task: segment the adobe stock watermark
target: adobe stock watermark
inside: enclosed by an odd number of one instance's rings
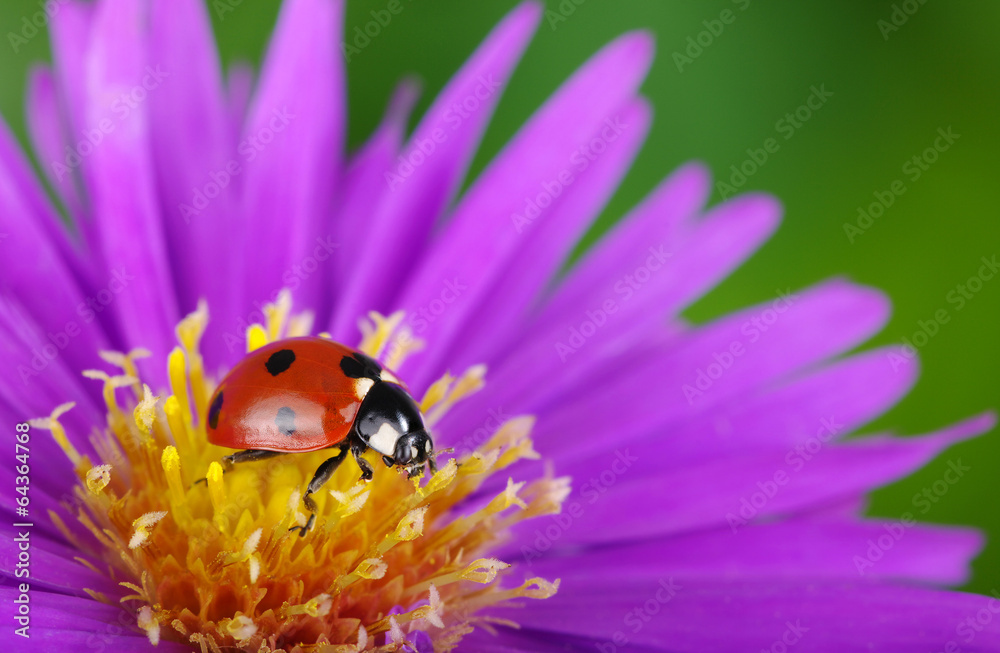
[[[794,623],[790,620],[785,622],[785,628],[780,637],[773,642],[769,647],[760,649],[760,653],[785,653],[801,641],[803,635],[809,631],[809,627],[801,625],[801,619],[796,619]]]
[[[487,410],[487,416],[480,427],[475,429],[460,442],[454,446],[456,458],[460,458],[465,454],[471,453],[476,450],[498,432],[502,425],[510,420],[511,416],[505,413],[503,407],[495,408],[491,408]]]
[[[442,280],[438,294],[416,309],[407,311],[405,325],[409,328],[399,330],[388,345],[388,351],[383,360],[390,361],[397,360],[402,353],[423,345],[419,342],[417,336],[423,333],[444,314],[448,312],[449,308],[468,290],[468,286],[460,277],[456,276]]]
[[[51,20],[69,0],[40,0],[37,4],[40,9],[32,14],[22,16],[20,28],[18,32],[9,31],[7,35],[8,41],[14,53],[18,54],[20,49],[40,33],[44,32]]]
[[[267,303],[275,304],[283,290],[293,292],[318,271],[326,261],[330,260],[334,253],[341,246],[329,235],[315,238],[315,245],[311,252],[286,268],[283,272],[281,278],[282,287],[273,292],[269,302],[253,301],[254,309],[244,317],[239,318],[234,325],[235,331],[226,331],[221,335],[229,353],[245,349],[247,339],[246,334],[248,328],[254,324],[268,324],[264,308]]]
[[[350,43],[346,40],[341,41],[341,49],[346,62],[350,63],[353,57],[360,55],[362,51],[370,45],[373,39],[378,37],[382,32],[392,22],[393,18],[401,13],[405,7],[401,0],[389,0],[383,8],[370,10],[371,20],[365,22],[363,26],[355,26],[349,37],[352,37]]]
[[[799,295],[792,293],[789,288],[784,291],[777,289],[777,298],[772,301],[770,306],[754,314],[740,325],[740,337],[731,341],[727,347],[712,353],[712,360],[695,370],[692,382],[683,384],[681,390],[689,405],[693,405],[696,400],[702,399],[720,378],[747,352],[749,347],[758,342],[761,338],[799,299]]]
[[[867,570],[875,566],[906,534],[917,522],[913,513],[908,511],[903,513],[897,521],[888,523],[883,526],[885,533],[867,540],[864,555],[853,555],[852,561],[859,575],[864,576]],[[958,483],[972,468],[962,463],[961,459],[947,461],[947,468],[940,478],[913,495],[911,504],[923,516],[948,493],[951,487]]]
[[[226,14],[234,12],[237,7],[243,4],[243,0],[211,0],[212,8],[217,18],[220,22],[225,20]]]
[[[199,187],[193,188],[190,203],[182,203],[178,205],[178,210],[186,225],[190,223],[192,218],[199,216],[236,178],[244,172],[244,165],[254,162],[258,157],[290,123],[296,117],[284,106],[282,109],[272,109],[271,119],[254,133],[241,140],[237,147],[237,153],[242,158],[243,164],[236,157],[232,158],[219,168],[208,174],[208,180]]]
[[[124,123],[141,104],[169,77],[170,73],[161,69],[159,65],[145,67],[145,73],[138,84],[114,98],[108,107],[111,117],[106,116],[90,127],[85,129],[81,133],[82,138],[73,145],[66,145],[63,161],[51,161],[51,169],[57,180],[61,181],[65,175],[82,164],[83,160],[91,156],[104,141],[107,136],[115,131],[118,125]]]
[[[620,449],[615,451],[611,463],[599,474],[591,477],[580,487],[580,496],[583,502],[570,498],[563,506],[563,510],[555,515],[550,515],[550,522],[544,529],[536,527],[531,545],[523,544],[520,549],[524,560],[530,567],[533,559],[542,557],[586,513],[586,506],[595,504],[615,485],[620,477],[624,475],[639,458],[631,454],[629,449]]]
[[[394,169],[385,171],[384,177],[390,191],[395,192],[416,170],[427,162],[449,138],[451,133],[455,131],[501,88],[501,83],[490,74],[479,75],[477,84],[470,93],[447,108],[442,116],[442,121],[451,131],[447,130],[442,126],[437,126],[431,130],[428,136],[411,139],[405,151],[398,155]]]
[[[967,650],[983,650],[978,647],[974,649],[963,649],[962,644],[971,645],[979,633],[992,623],[1000,613],[1000,592],[995,588],[991,588],[989,597],[981,597],[984,601],[983,607],[958,622],[955,629],[956,639],[950,640],[940,649],[935,649],[934,653],[961,653]]]
[[[576,10],[579,6],[583,5],[586,0],[561,0],[557,6],[553,9],[546,9],[545,14],[545,18],[549,25],[552,31],[556,31],[560,23],[566,22],[570,16],[574,14]]]
[[[735,193],[754,175],[781,149],[781,142],[775,137],[768,137],[758,148],[746,148],[747,158],[739,164],[732,164],[729,169],[731,173],[728,182],[721,179],[716,182],[716,189],[724,200]],[[802,104],[776,121],[774,129],[785,141],[790,140],[828,101],[834,94],[826,89],[824,84],[810,86],[810,93]]]
[[[852,245],[857,237],[869,230],[882,215],[893,205],[897,198],[906,192],[907,187],[903,179],[895,179],[887,185],[886,190],[877,190],[873,192],[875,200],[866,207],[858,206],[855,222],[843,222],[843,229],[848,240]],[[901,165],[901,171],[911,183],[917,182],[944,153],[962,136],[954,133],[950,125],[946,128],[938,128],[936,137],[931,146],[908,159]]]
[[[917,321],[917,329],[910,335],[902,338],[902,345],[886,353],[892,369],[897,372],[915,358],[918,350],[928,344],[953,317],[948,307],[942,307],[934,312],[928,320],[921,319]],[[990,257],[983,256],[980,260],[982,264],[973,275],[947,292],[945,296],[946,302],[954,307],[954,313],[963,310],[983,289],[986,282],[993,279],[1000,270],[1000,264],[995,253]]]
[[[411,313],[409,322],[412,329],[418,334],[422,333],[442,315],[446,312],[448,307],[458,300],[468,289],[467,285],[461,281],[459,277],[444,280],[440,291],[437,296]]]
[[[655,273],[662,269],[667,260],[672,256],[672,252],[667,252],[664,245],[649,246],[646,261],[618,279],[613,286],[614,296],[606,299],[595,309],[585,311],[584,318],[580,323],[569,328],[568,334],[553,344],[561,362],[565,362],[570,356],[578,351],[604,326],[609,322],[610,316],[614,315],[650,281]]]
[[[908,22],[909,18],[915,14],[928,0],[903,0],[903,2],[892,5],[892,10],[887,19],[883,18],[878,20],[876,25],[885,41],[888,41],[891,34],[897,31]]]
[[[52,361],[56,360],[67,347],[71,341],[82,333],[81,325],[91,323],[136,279],[123,267],[111,270],[109,282],[93,295],[87,297],[75,307],[78,318],[68,319],[61,328],[46,332],[46,342],[40,347],[32,349],[30,367],[18,364],[17,371],[24,385],[28,385],[30,380],[42,374]]]
[[[524,207],[521,212],[511,213],[511,221],[516,232],[520,234],[545,212],[569,185],[576,180],[576,175],[585,172],[595,160],[607,151],[608,147],[617,140],[629,126],[616,116],[606,119],[598,134],[588,142],[573,151],[568,158],[569,165],[551,178],[542,182],[540,190],[533,195],[524,198]]]
[[[844,431],[845,426],[837,421],[833,416],[821,418],[819,427],[814,434],[802,442],[798,443],[787,452],[784,458],[785,467],[777,469],[772,475],[756,483],[756,490],[739,498],[740,507],[734,512],[730,512],[725,515],[726,520],[734,534],[755,519],[769,502],[790,482],[793,475],[801,471],[807,464],[819,455],[832,439]]]
[[[673,577],[658,579],[658,587],[651,597],[635,607],[626,612],[622,619],[624,628],[614,632],[611,637],[611,642],[595,642],[596,649],[602,653],[617,653],[619,647],[627,646],[630,641],[629,634],[625,632],[625,628],[630,632],[632,637],[639,633],[677,594],[683,587],[674,581]]]
[[[686,48],[682,51],[673,51],[672,58],[679,73],[684,73],[684,66],[689,66],[698,58],[722,35],[728,25],[732,25],[736,20],[738,13],[731,9],[727,8],[722,10],[717,18],[701,21],[705,29],[692,36],[688,36],[686,40]],[[751,0],[732,0],[740,12],[744,11],[751,5]]]

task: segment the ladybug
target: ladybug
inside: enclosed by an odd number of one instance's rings
[[[339,447],[339,452],[319,465],[302,498],[311,515],[299,534],[304,536],[315,521],[316,505],[311,496],[327,482],[350,451],[361,470],[365,482],[373,477],[372,466],[361,456],[370,448],[380,453],[386,466],[405,468],[411,478],[422,473],[425,463],[432,472],[436,471],[432,439],[426,430],[417,404],[399,380],[371,357],[334,341],[318,337],[296,337],[275,342],[251,352],[225,376],[213,394],[207,413],[207,436],[210,443],[241,450],[222,459],[229,465],[287,454]]]

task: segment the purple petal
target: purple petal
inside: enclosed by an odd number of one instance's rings
[[[93,4],[74,1],[61,4],[59,11],[54,13],[50,23],[53,66],[66,141],[73,144],[73,152],[78,151],[78,143],[86,138],[86,131],[94,126],[88,118],[88,76],[87,69],[94,19],[96,12]],[[100,250],[97,228],[92,215],[91,199],[85,190],[80,196],[81,214],[76,225],[86,246],[86,250],[96,256]],[[89,188],[92,178],[89,165],[81,164],[71,168],[67,176],[74,179],[80,189]],[[58,158],[58,163],[68,165],[73,162],[69,153],[63,151]]]
[[[652,56],[652,42],[647,34],[631,34],[620,38],[597,54],[562,87],[528,123],[466,193],[441,236],[431,245],[422,265],[410,278],[399,304],[410,312],[417,312],[438,298],[446,281],[457,279],[470,289],[456,297],[446,312],[428,326],[422,336],[433,347],[410,358],[403,368],[414,387],[422,387],[440,372],[438,365],[468,315],[503,272],[522,243],[511,216],[524,211],[525,198],[537,195],[545,182],[558,178],[575,152],[580,151],[604,126],[604,121],[634,96],[648,69]]]
[[[266,303],[288,282],[286,278],[312,253],[318,242],[333,235],[329,217],[335,198],[329,190],[337,185],[344,142],[346,100],[343,59],[339,50],[343,5],[339,0],[290,0],[284,3],[248,113],[241,142],[237,147],[239,162],[246,170],[240,176],[243,190],[242,261],[238,261],[240,284],[247,290],[240,304],[240,311],[249,311],[254,303]],[[297,280],[296,301],[322,313],[328,301],[325,274],[315,272]],[[328,261],[320,264],[327,272],[333,265]]]
[[[641,341],[616,353],[605,353],[594,360],[573,357],[567,361],[588,361],[585,370],[562,370],[550,340],[551,358],[540,352],[533,362],[518,355],[503,363],[490,380],[485,391],[465,402],[470,406],[447,417],[440,430],[446,433],[461,433],[481,425],[492,411],[501,408],[508,414],[533,413],[540,417],[534,432],[539,450],[547,454],[560,451],[567,442],[584,443],[591,438],[602,441],[610,431],[624,439],[676,421],[687,421],[743,395],[861,344],[884,324],[888,314],[887,302],[880,293],[840,281],[831,281],[790,296],[781,306],[784,313],[775,313],[771,302],[731,315],[677,337],[668,337],[645,347]],[[716,353],[729,351],[734,342],[741,344],[743,352],[728,369],[699,391],[699,377],[714,362]],[[580,354],[590,356],[588,341],[583,343]],[[525,350],[543,351],[525,344]],[[660,388],[660,392],[649,392],[650,387]]]
[[[477,653],[593,653],[595,649],[594,640],[567,633],[559,633],[531,628],[521,628],[515,629],[504,627],[495,634],[480,628],[462,638],[462,650],[473,651]],[[658,653],[668,650],[661,647],[651,647],[630,645],[622,652],[633,653]],[[608,648],[609,653],[617,653],[612,649]]]
[[[609,361],[613,363],[646,334],[659,332],[665,319],[675,314],[727,275],[769,237],[777,225],[780,208],[770,197],[746,194],[714,209],[671,249],[671,242],[655,240],[645,242],[624,261],[622,267],[605,271],[603,280],[590,288],[580,302],[557,311],[544,310],[535,322],[540,327],[526,344],[524,351],[535,351],[540,358],[532,365],[560,369],[560,374],[577,376],[589,367],[593,368]],[[580,344],[574,334],[589,330],[583,323],[602,320],[590,316],[602,313],[605,321]]]
[[[552,328],[547,323],[552,316],[579,309],[593,292],[594,288],[608,284],[610,271],[633,270],[647,260],[650,243],[662,243],[669,252],[676,249],[684,236],[691,230],[694,217],[702,210],[710,191],[710,172],[701,164],[686,164],[670,175],[634,209],[594,245],[571,270],[565,279],[561,281],[544,306],[540,317],[535,320],[535,329]]]
[[[346,280],[331,331],[335,337],[355,336],[357,317],[372,309],[384,310],[400,285],[410,274],[414,262],[424,249],[433,225],[458,188],[505,85],[540,20],[541,8],[535,2],[525,2],[515,9],[498,25],[438,97],[418,126],[401,155],[401,161],[384,174],[383,187],[379,189],[382,200],[373,215],[366,221],[366,239],[351,244],[357,248],[351,259],[351,277]],[[345,216],[353,220],[362,220],[361,216]]]
[[[777,205],[765,197],[737,199],[718,208],[688,236],[678,236],[677,220],[688,211],[667,213],[661,239],[638,239],[662,215],[659,201],[650,202],[636,212],[634,219],[611,239],[607,255],[599,250],[579,267],[582,280],[588,281],[583,287],[571,275],[564,287],[575,302],[555,300],[559,311],[544,309],[528,332],[510,353],[491,368],[490,391],[460,407],[456,415],[470,416],[474,424],[482,423],[485,401],[493,408],[503,406],[508,410],[537,410],[556,395],[566,396],[580,387],[602,387],[612,377],[623,373],[622,360],[636,361],[627,368],[630,373],[650,360],[656,361],[661,354],[641,351],[652,337],[658,344],[652,347],[673,349],[676,339],[664,333],[663,324],[673,311],[678,311],[708,283],[713,283],[773,231],[777,215]],[[700,174],[690,181],[680,176],[678,193],[692,183],[690,201],[700,196]],[[682,264],[672,250],[687,252],[688,259],[697,259],[699,254],[714,262],[695,266]],[[595,263],[613,263],[622,266],[599,274]],[[673,194],[667,186],[656,198],[665,200]],[[656,369],[657,386],[670,386]],[[645,281],[637,290],[631,283],[641,278]],[[637,400],[652,398],[651,393],[645,392]],[[728,248],[727,254],[715,251],[716,247]],[[705,275],[690,272],[699,266]],[[696,200],[682,208],[694,208]]]
[[[0,352],[10,373],[0,376],[0,396],[20,411],[20,420],[49,415],[54,407],[69,401],[77,402],[77,406],[62,419],[67,429],[77,429],[80,436],[87,434],[95,424],[103,424],[103,411],[96,410],[92,397],[86,393],[76,365],[71,364],[67,356],[73,349],[82,349],[92,357],[90,368],[99,362],[96,350],[89,350],[79,342],[67,339],[63,350],[43,335],[46,329],[33,320],[27,310],[12,298],[0,294]],[[83,450],[90,450],[85,437],[81,437]]]
[[[30,642],[30,650],[44,653],[108,648],[117,651],[149,652],[152,647],[144,632],[138,629],[136,616],[121,607],[102,604],[92,599],[56,594],[33,589],[28,596],[30,608],[30,639],[26,639],[15,634],[13,627],[3,629],[0,639],[1,644],[15,646],[18,651],[26,642]],[[0,596],[5,606],[14,607],[21,594],[17,588],[0,588]],[[190,647],[163,639],[155,651],[189,651]],[[9,612],[6,618],[9,624],[14,624]]]
[[[95,572],[73,559],[82,556],[80,552],[68,547],[49,542],[45,543],[35,528],[28,530],[28,540],[16,539],[26,530],[14,528],[11,532],[0,534],[0,566],[11,582],[17,584],[15,573],[21,546],[26,540],[30,548],[30,580],[32,587],[36,590],[42,589],[53,592],[63,592],[83,597],[89,596],[82,589],[86,588],[105,593],[109,596],[116,596],[121,593],[121,588],[107,576]],[[32,494],[32,508],[37,509],[34,505],[34,498]]]
[[[617,431],[618,446],[628,445],[638,449],[651,449],[668,445],[671,458],[663,463],[665,467],[678,467],[713,458],[730,457],[777,446],[791,447],[811,439],[828,423],[835,422],[838,426],[836,439],[853,432],[887,410],[911,389],[916,379],[917,366],[914,362],[899,366],[890,355],[896,353],[894,348],[887,347],[851,357],[772,388],[756,390],[746,397],[734,397],[712,410],[668,427],[669,434],[665,439],[662,427],[634,439],[629,438],[628,431]],[[606,455],[607,444],[596,437],[587,442],[557,435],[546,440],[557,449],[557,459],[567,468],[595,455]]]
[[[364,243],[369,237],[366,232],[372,227],[367,217],[375,214],[378,206],[388,192],[384,176],[391,168],[400,149],[413,106],[419,96],[419,83],[412,79],[405,79],[394,91],[382,122],[372,136],[352,158],[345,175],[342,201],[337,208],[336,241],[340,247],[349,247],[353,253],[353,245]],[[352,278],[353,256],[339,255],[332,283],[343,285],[345,279]],[[358,336],[357,325],[335,313],[334,322],[343,322],[343,333],[339,336],[348,342],[354,342]]]
[[[95,8],[93,3],[72,0],[61,5],[59,11],[53,13],[50,24],[52,52],[55,72],[58,84],[63,94],[62,103],[67,112],[68,125],[71,137],[76,137],[85,128],[87,99],[86,78],[87,53],[91,42]]]
[[[773,301],[724,318],[713,324],[698,329],[668,345],[659,354],[651,353],[625,367],[618,358],[614,366],[601,372],[602,384],[595,385],[591,376],[576,377],[575,384],[563,388],[563,397],[571,395],[588,408],[572,417],[570,408],[552,409],[555,398],[550,397],[531,407],[548,416],[538,426],[538,433],[579,432],[602,433],[611,415],[629,414],[628,428],[637,431],[675,419],[688,419],[715,406],[854,347],[865,340],[884,324],[888,310],[882,294],[835,280],[812,288],[781,304],[784,313],[775,313]],[[724,373],[702,382],[706,368],[715,363],[718,352],[729,352],[734,343],[742,344],[744,353]],[[662,391],[655,393],[647,392],[651,382]]]
[[[230,132],[235,143],[242,132],[242,128],[250,101],[255,81],[255,72],[250,64],[238,62],[229,65],[227,75],[227,102],[229,117]]]
[[[552,599],[530,603],[531,609],[497,611],[498,616],[511,619],[525,627],[591,639],[596,651],[615,651],[617,646],[632,645],[658,647],[671,651],[714,652],[792,650],[798,653],[873,650],[888,653],[949,650],[994,651],[1000,647],[1000,599],[969,594],[863,582],[819,583],[806,584],[772,581],[741,582],[709,581],[680,577],[626,581],[595,574],[563,589]]]
[[[798,518],[775,523],[755,524],[735,534],[728,529],[706,531],[622,546],[604,547],[562,556],[548,556],[533,547],[512,546],[508,554],[497,553],[502,560],[517,560],[523,557],[533,576],[567,579],[569,587],[582,570],[602,570],[618,579],[640,580],[674,575],[723,581],[762,580],[811,582],[818,579],[866,580],[878,578],[948,585],[966,582],[969,576],[971,559],[981,551],[985,539],[977,530],[916,524],[912,521],[836,519],[815,520]]]
[[[68,630],[34,627],[31,631],[31,653],[62,653],[66,651],[101,650],[106,646],[111,646],[116,653],[191,653],[191,646],[172,641],[162,640],[154,649],[145,635],[128,631],[123,631],[124,625],[115,622],[94,626],[92,630]],[[15,642],[12,630],[7,630],[0,638],[0,643],[6,638],[13,643],[22,644],[23,640],[18,636]]]
[[[159,192],[163,226],[167,235],[180,307],[184,313],[194,310],[200,297],[208,300],[211,311],[219,315],[235,314],[234,289],[238,278],[231,259],[232,247],[222,246],[240,226],[234,214],[240,169],[236,153],[236,140],[224,91],[221,70],[205,5],[201,0],[179,0],[168,4],[156,3],[151,4],[149,61],[172,76],[156,92],[149,106],[150,133]],[[208,353],[218,349],[221,336],[215,322],[210,322],[203,350]]]
[[[646,101],[639,99],[631,102],[613,116],[610,125],[590,144],[601,143],[601,154],[589,153],[593,160],[581,156],[568,171],[572,183],[559,192],[558,204],[548,210],[545,218],[518,225],[524,242],[512,257],[508,270],[484,297],[448,354],[449,363],[455,369],[462,369],[477,363],[492,360],[492,355],[505,344],[521,340],[531,306],[568,256],[571,249],[610,199],[631,165],[638,150],[645,140],[651,118],[651,112]]]
[[[116,623],[121,613],[129,614],[120,607],[106,605],[88,597],[84,598],[42,591],[32,591],[29,595],[32,619],[37,625],[52,629],[71,630],[88,630],[93,633],[99,628],[110,623]],[[0,591],[6,605],[12,605],[12,600],[19,595],[18,589],[2,587]],[[135,618],[131,617],[132,621],[127,624],[135,628]]]
[[[18,150],[5,124],[0,124],[0,230],[5,236],[2,246],[9,252],[18,252],[18,264],[5,266],[3,285],[41,325],[40,333],[48,334],[54,348],[58,346],[61,355],[77,366],[95,356],[97,348],[105,346],[105,340],[93,313],[87,306],[84,294],[80,291],[74,271],[67,262],[77,258],[66,253],[70,247],[54,212],[47,202],[41,189],[31,175],[28,165]],[[72,347],[66,346],[72,339]]]
[[[88,59],[88,110],[86,116],[88,128],[104,132],[103,139],[84,162],[91,173],[91,196],[103,257],[103,282],[113,289],[116,278],[120,288],[107,308],[117,316],[127,347],[144,346],[152,350],[154,361],[163,361],[173,344],[173,328],[179,316],[157,203],[153,163],[149,140],[149,104],[156,101],[155,93],[161,85],[182,83],[180,71],[168,71],[146,63],[146,36],[140,31],[145,17],[138,0],[107,0],[96,8],[93,30],[93,43]],[[154,385],[163,382],[165,374],[158,366],[145,365],[143,373]]]
[[[35,66],[32,70],[28,82],[26,119],[29,134],[41,168],[47,179],[66,205],[71,216],[78,220],[82,219],[82,202],[79,196],[76,184],[76,175],[67,169],[60,168],[66,156],[65,148],[67,144],[64,134],[64,118],[59,106],[58,91],[52,70],[44,66]],[[76,252],[67,247],[62,250],[67,261],[79,258]],[[60,228],[58,235],[61,240],[66,240],[65,230]]]
[[[780,449],[773,452],[711,461],[684,468],[663,470],[655,454],[624,450],[608,453],[600,467],[569,470],[578,480],[573,498],[585,507],[587,518],[575,521],[563,542],[618,542],[714,527],[727,527],[736,534],[756,520],[802,512],[879,487],[913,472],[952,444],[988,431],[995,423],[995,417],[989,413],[924,437],[871,437],[810,450]],[[711,491],[706,491],[706,479],[711,479]]]
[[[689,164],[678,170],[668,178],[589,252],[548,302],[545,310],[565,311],[583,305],[583,299],[594,287],[607,281],[609,269],[629,269],[628,264],[635,260],[638,252],[643,260],[648,256],[648,242],[674,243],[680,236],[681,226],[699,210],[707,197],[709,189],[709,175],[702,166]],[[529,379],[537,392],[539,379],[548,378],[547,385],[560,386],[563,374],[554,374],[555,369],[539,370],[538,376],[532,376],[538,360],[552,356],[557,332],[553,331],[548,338],[540,335],[549,326],[542,320],[536,320],[519,343],[495,364],[495,360],[483,361],[491,364],[488,384],[485,390],[459,403],[448,416],[445,430],[454,425],[455,433],[478,428],[491,410],[504,409],[508,411],[518,410],[514,397],[524,389],[523,382]]]

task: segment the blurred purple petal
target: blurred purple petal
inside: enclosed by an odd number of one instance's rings
[[[350,243],[354,250],[350,276],[345,279],[344,294],[338,303],[331,332],[338,338],[353,337],[356,330],[355,317],[371,309],[385,310],[401,284],[412,274],[413,264],[425,248],[433,226],[457,190],[504,88],[539,21],[541,9],[535,2],[525,2],[508,14],[446,87],[428,110],[392,168],[383,173],[383,186],[378,189],[381,201],[367,221],[366,238]],[[355,215],[349,219],[360,220],[361,216]]]
[[[157,360],[163,360],[173,345],[172,330],[179,317],[173,280],[164,237],[164,226],[158,211],[155,172],[150,140],[149,104],[160,85],[182,83],[180,71],[167,71],[147,59],[145,37],[141,30],[145,17],[139,0],[108,0],[97,7],[93,28],[93,45],[87,57],[87,110],[85,117],[87,128],[103,133],[101,141],[84,161],[91,174],[91,200],[94,213],[105,217],[96,223],[105,270],[98,279],[110,284],[115,278],[121,287],[108,308],[116,316],[123,335],[130,342],[143,342]],[[161,384],[166,376],[161,369],[144,368],[148,378]]]
[[[649,67],[652,56],[652,42],[648,35],[639,33],[621,37],[596,55],[568,81],[521,130],[465,194],[441,234],[429,248],[422,264],[409,279],[398,305],[411,311],[427,306],[441,293],[444,282],[456,279],[470,290],[457,295],[446,312],[428,326],[420,337],[434,344],[434,348],[413,356],[402,369],[418,389],[440,374],[442,360],[468,314],[502,273],[521,242],[511,216],[524,211],[525,199],[534,196],[564,170],[570,157],[604,128],[609,115],[633,98]]]
[[[241,313],[253,310],[254,303],[270,302],[283,285],[290,284],[286,277],[333,231],[329,219],[336,197],[329,190],[336,188],[342,165],[346,115],[344,62],[339,48],[343,8],[340,0],[289,0],[285,2],[252,99],[237,152],[240,165],[247,169],[240,177],[243,194],[240,234],[243,245],[235,250],[243,296],[236,306]],[[327,305],[330,290],[323,274],[316,272],[298,280],[295,299],[322,313]],[[325,264],[325,273],[333,266],[328,260]]]
[[[552,599],[532,604],[532,610],[504,611],[503,615],[516,618],[522,626],[592,639],[592,650],[610,650],[617,633],[619,641],[664,650],[704,653],[752,650],[840,653],[844,651],[875,650],[888,653],[910,653],[914,651],[941,651],[951,641],[963,651],[994,651],[1000,648],[1000,598],[968,594],[948,593],[916,587],[856,582],[828,583],[709,581],[680,576],[629,581],[603,578],[581,579],[577,592],[561,592]],[[593,610],[594,597],[600,597],[600,610]]]
[[[235,191],[240,185],[235,139],[223,86],[221,69],[205,4],[199,0],[178,0],[169,4],[152,3],[150,10],[149,63],[161,68],[173,77],[156,90],[149,107],[150,131],[162,220],[167,237],[180,310],[186,313],[194,310],[199,298],[207,299],[214,313],[229,314],[235,311],[232,289],[238,278],[231,259],[232,248],[219,246],[230,239],[241,223],[234,214],[237,196]],[[207,336],[206,349],[216,350],[215,332]]]

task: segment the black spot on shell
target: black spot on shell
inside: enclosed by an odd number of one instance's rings
[[[381,377],[381,368],[375,360],[359,352],[355,352],[350,356],[346,356],[341,360],[340,365],[341,369],[348,378],[368,378],[374,381],[379,381]]]
[[[296,358],[294,352],[290,349],[283,349],[276,352],[270,356],[265,364],[266,369],[272,376],[276,376],[285,371],[292,365]]]
[[[218,427],[218,422],[221,409],[223,402],[223,392],[219,391],[215,396],[209,408],[208,415],[208,424],[210,428],[215,429]]]
[[[275,421],[278,428],[284,435],[291,437],[295,431],[295,418],[296,416],[294,410],[286,406],[279,409]]]

